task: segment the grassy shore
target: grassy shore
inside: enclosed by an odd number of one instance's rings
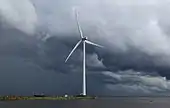
[[[22,100],[78,100],[83,99],[81,100],[91,99],[95,99],[96,97],[89,96],[81,97],[70,96],[66,97],[60,96],[49,96],[41,97],[27,96],[0,96],[0,101],[7,101]]]

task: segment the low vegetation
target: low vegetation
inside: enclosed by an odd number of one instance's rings
[[[49,96],[41,97],[27,96],[0,96],[0,100],[2,101],[6,101],[21,100],[77,100],[84,99],[82,100],[86,99],[84,100],[89,99],[94,99],[97,97],[85,96],[87,97],[82,97],[70,96],[66,97],[60,96]]]

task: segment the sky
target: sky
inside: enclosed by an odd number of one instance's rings
[[[0,0],[0,75],[0,88],[1,86],[0,94],[9,94],[30,95],[34,92],[43,92],[47,94],[79,94],[82,90],[82,45],[78,47],[75,53],[71,57],[67,63],[64,62],[69,53],[76,43],[80,38],[76,24],[73,9],[76,8],[79,12],[79,20],[83,30],[83,34],[89,39],[94,42],[104,46],[106,48],[97,48],[87,44],[86,58],[87,76],[87,93],[94,95],[106,95],[119,96],[124,95],[128,96],[135,95],[169,95],[170,93],[170,39],[170,33],[169,31],[170,25],[169,21],[170,7],[169,8],[170,0],[125,0],[70,0]]]

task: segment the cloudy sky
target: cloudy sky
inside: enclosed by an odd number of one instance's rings
[[[94,47],[90,45],[87,46],[87,89],[88,94],[103,95],[170,95],[170,89],[170,25],[169,21],[170,17],[170,0],[88,0],[14,0],[0,0],[0,89],[0,94],[17,94],[30,95],[34,92],[44,92],[47,94],[65,94],[63,93],[76,94],[81,93],[82,87],[82,44],[71,57],[67,63],[64,62],[67,56],[80,37],[77,28],[73,11],[75,7],[79,10],[79,19],[85,36],[87,36],[91,40],[106,47],[103,49]]]

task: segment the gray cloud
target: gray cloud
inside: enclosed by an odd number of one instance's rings
[[[104,80],[109,84],[105,85],[110,89],[114,91],[121,90],[125,91],[123,92],[127,92],[131,93],[136,92],[136,96],[139,92],[146,94],[155,95],[161,94],[159,95],[168,95],[165,93],[168,93],[170,89],[170,84],[169,80],[166,79],[166,77],[161,77],[158,75],[154,75],[156,76],[146,74],[142,72],[137,72],[132,70],[129,70],[125,71],[120,71],[116,73],[110,72],[103,72],[103,74],[109,77],[111,77]]]
[[[72,9],[77,5],[80,12],[80,21],[84,31],[85,35],[89,36],[90,39],[97,41],[105,46],[114,53],[114,52],[118,52],[125,53],[132,49],[130,48],[136,49],[145,54],[152,57],[157,58],[153,62],[158,65],[169,65],[169,37],[167,33],[168,19],[168,7],[166,4],[170,2],[168,0],[164,1],[158,0],[155,1],[151,0],[146,0],[141,2],[139,1],[128,0],[127,2],[115,0],[114,1],[108,0],[105,1],[95,0],[93,2],[72,0],[68,2],[62,1],[57,1],[51,0],[48,4],[46,0],[42,1],[36,0],[35,3],[40,16],[42,16],[42,24],[46,25],[50,31],[54,34],[61,34],[78,33],[75,22]],[[58,5],[56,7],[50,4],[51,2]],[[49,10],[45,12],[43,9]],[[71,35],[64,35],[69,37]],[[162,62],[160,64],[156,61]],[[59,36],[63,36],[63,35],[56,35]]]
[[[10,27],[16,28],[25,32],[29,34],[33,34],[35,30],[37,23],[38,25],[38,20],[37,15],[35,11],[35,9],[32,3],[28,0],[15,0],[17,1],[9,0],[1,0],[0,3],[0,16],[1,16],[0,20],[3,25],[4,26],[8,28],[12,28]]]

